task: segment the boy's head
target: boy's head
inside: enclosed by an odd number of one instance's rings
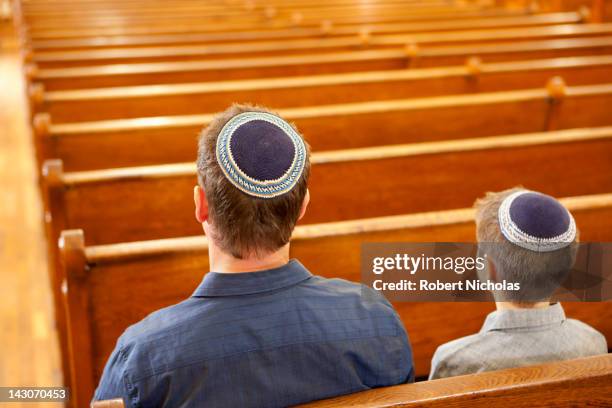
[[[495,193],[490,193],[475,202],[477,235],[480,251],[488,256],[487,278],[497,282],[506,281],[520,284],[520,290],[495,293],[496,299],[522,304],[528,304],[548,300],[566,278],[575,261],[577,249],[578,232],[572,215],[559,201],[550,196],[518,188]]]
[[[224,112],[217,114],[200,135],[197,164],[199,187],[195,187],[196,217],[200,223],[208,222],[211,227],[206,233],[222,251],[237,258],[259,257],[277,250],[287,244],[297,221],[303,215],[309,200],[307,185],[310,171],[309,147],[295,127],[285,121],[277,115],[261,107],[234,104]]]

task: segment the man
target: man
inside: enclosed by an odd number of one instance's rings
[[[558,287],[562,284],[574,263],[577,249],[577,229],[572,215],[562,204],[550,196],[521,189],[512,189],[497,193],[490,193],[476,202],[476,224],[480,255],[487,255],[487,269],[479,272],[481,279],[499,282],[504,280],[520,284],[520,291],[494,292],[497,310],[488,315],[479,333],[452,341],[439,347],[433,357],[430,379],[440,378],[607,353],[606,338],[593,328],[579,321],[566,318],[560,303],[550,304],[549,300]]]
[[[373,290],[339,279],[326,279],[312,275],[299,261],[289,259],[289,239],[296,223],[305,213],[309,200],[307,185],[310,167],[308,146],[294,127],[275,114],[253,106],[235,105],[215,117],[199,138],[198,166],[199,185],[194,188],[195,216],[207,236],[211,270],[189,299],[154,313],[125,331],[109,359],[94,399],[122,397],[128,407],[282,407],[383,386],[405,383],[413,379],[412,354],[406,332],[391,305]]]

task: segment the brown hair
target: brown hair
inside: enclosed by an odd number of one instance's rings
[[[538,253],[521,247],[512,243],[506,239],[501,231],[498,219],[498,211],[504,199],[515,192],[524,190],[521,186],[499,192],[489,192],[475,202],[477,239],[479,243],[479,251],[486,253],[492,260],[495,265],[499,281],[504,279],[511,282],[520,283],[520,290],[498,293],[502,298],[497,300],[504,300],[526,305],[550,298],[558,287],[564,282],[575,261],[578,245],[578,230],[574,242],[566,247],[554,251]]]
[[[298,218],[307,190],[307,186],[310,170],[310,153],[308,145],[305,141],[307,152],[304,169],[301,178],[292,190],[280,196],[269,198],[259,198],[250,196],[237,189],[225,176],[216,159],[216,143],[220,132],[227,122],[235,116],[245,112],[259,112],[274,113],[262,107],[243,104],[234,104],[226,110],[214,116],[210,123],[201,133],[199,140],[197,166],[199,184],[205,191],[209,207],[209,216],[214,226],[214,240],[222,250],[240,259],[250,256],[258,256],[275,251],[288,243]]]

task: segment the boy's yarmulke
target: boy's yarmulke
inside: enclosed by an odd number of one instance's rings
[[[252,196],[262,198],[270,198],[279,196],[288,192],[294,188],[303,173],[306,157],[306,147],[301,137],[290,124],[274,114],[262,112],[244,112],[233,117],[222,129],[217,140],[216,151],[216,158],[225,176],[232,184],[245,193]]]
[[[557,200],[550,196],[532,191],[523,190],[514,193],[505,198],[499,208],[498,217],[501,233],[511,242],[519,246],[533,251],[542,252],[554,251],[569,246],[576,238],[576,227],[574,219],[569,211]]]

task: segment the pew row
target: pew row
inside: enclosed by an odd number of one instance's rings
[[[549,27],[490,29],[429,33],[395,34],[391,35],[359,35],[343,38],[332,38],[261,41],[242,44],[224,44],[112,48],[97,50],[71,51],[44,51],[33,53],[31,60],[43,67],[51,68],[100,65],[119,63],[136,63],[170,61],[184,61],[202,59],[212,59],[243,58],[265,56],[297,55],[311,52],[324,53],[332,53],[362,49],[391,49],[404,46],[408,44],[421,46],[483,44],[492,43],[506,40],[516,42],[533,40],[583,38],[611,35],[612,31],[612,23],[600,24],[577,24],[557,25]]]
[[[463,64],[468,57],[476,57],[486,62],[507,62],[520,60],[601,55],[612,55],[612,37],[594,37],[585,39],[546,40],[462,46],[422,47],[410,45],[404,50],[390,50],[356,51],[288,56],[213,60],[166,62],[156,63],[103,65],[87,67],[59,68],[42,68],[33,62],[27,65],[24,73],[29,82],[42,82],[47,90],[75,89],[211,81],[327,74],[413,68],[437,67]]]
[[[407,408],[412,407],[435,408],[459,407],[490,408],[492,405],[499,408],[517,408],[521,407],[538,408],[557,406],[606,406],[612,398],[612,354],[496,371],[376,389],[301,405],[300,408],[332,408],[347,407],[372,408]]]
[[[123,16],[104,16],[100,15],[90,16],[51,16],[34,18],[20,12],[21,26],[36,28],[39,32],[58,31],[67,31],[108,28],[112,30],[125,26],[141,27],[146,26],[158,26],[162,27],[186,25],[192,25],[201,26],[213,23],[219,23],[223,26],[231,25],[240,27],[257,25],[262,26],[272,25],[279,20],[282,26],[286,26],[288,22],[294,25],[299,25],[303,22],[321,21],[329,18],[343,22],[349,21],[364,23],[382,20],[389,20],[390,16],[395,16],[393,22],[416,17],[421,20],[425,20],[430,16],[443,15],[446,19],[454,13],[479,12],[489,9],[478,5],[459,7],[437,3],[426,7],[408,7],[392,4],[373,7],[356,8],[352,6],[346,7],[329,7],[307,10],[285,10],[280,13],[278,8],[272,7],[256,10],[237,10],[231,13],[208,12],[187,12],[183,11],[171,13],[142,13]]]
[[[230,7],[218,4],[211,8],[208,4],[194,4],[182,7],[172,2],[160,6],[135,7],[129,10],[115,8],[103,10],[81,10],[70,7],[57,6],[46,12],[39,13],[21,8],[21,14],[25,23],[36,26],[40,24],[53,25],[63,21],[67,27],[73,24],[81,26],[90,21],[104,21],[111,25],[135,23],[158,16],[169,18],[200,17],[204,19],[214,19],[238,21],[270,20],[287,17],[294,12],[299,12],[312,17],[324,16],[343,15],[351,13],[368,16],[387,13],[396,10],[402,10],[406,12],[434,12],[464,9],[450,4],[442,0],[430,0],[430,2],[406,4],[406,2],[371,2],[362,4],[348,3],[343,4],[321,3],[308,7],[302,7],[298,5],[287,5],[280,7],[269,5],[260,8],[248,10],[240,7]]]
[[[504,189],[524,182],[527,187],[557,196],[567,196],[591,194],[612,190],[612,127],[605,127],[530,134],[401,145],[313,153],[310,184],[311,202],[303,223],[315,223],[464,207],[470,205],[483,191]],[[79,228],[86,230],[90,244],[98,244],[166,238],[197,234],[202,228],[193,218],[193,189],[197,181],[194,162],[169,165],[112,169],[84,172],[62,172],[62,161],[52,160],[45,163],[44,173],[48,199],[49,220],[52,226],[51,242],[55,241],[61,230]],[[138,223],[141,218],[147,218],[146,223]]]
[[[237,32],[265,28],[271,30],[283,30],[293,28],[325,28],[330,31],[338,27],[356,25],[407,22],[444,21],[450,20],[477,19],[496,17],[517,17],[533,14],[529,9],[509,10],[502,8],[468,7],[420,11],[405,9],[392,10],[387,13],[379,13],[375,15],[336,14],[322,18],[318,16],[305,15],[298,11],[292,12],[289,18],[277,18],[264,21],[260,18],[249,20],[224,19],[219,17],[209,18],[189,16],[163,16],[149,17],[141,16],[127,26],[117,21],[106,19],[92,20],[88,22],[76,21],[69,26],[60,20],[40,22],[33,26],[21,27],[31,40],[58,39],[75,39],[75,38],[166,34],[185,33]]]
[[[238,31],[207,33],[174,34],[130,36],[100,37],[57,40],[33,40],[29,43],[34,52],[49,50],[78,50],[112,48],[133,47],[156,45],[173,45],[248,42],[263,40],[280,40],[328,37],[332,38],[361,35],[372,35],[447,31],[473,29],[513,27],[532,27],[562,24],[570,24],[583,22],[585,18],[580,12],[566,12],[562,13],[539,14],[517,17],[499,17],[484,19],[454,20],[415,23],[407,22],[376,24],[361,27],[356,25],[351,25],[331,28],[327,31],[321,27],[303,28],[292,28],[279,30]]]
[[[108,13],[116,15],[129,15],[133,13],[137,14],[142,11],[164,14],[178,10],[188,10],[228,12],[245,11],[247,3],[235,3],[210,2],[204,3],[195,1],[175,0],[170,3],[157,1],[145,1],[137,2],[133,1],[117,2],[68,2],[58,1],[51,5],[28,1],[23,3],[23,10],[28,15],[44,16],[55,15],[64,15],[64,11],[85,16],[93,16]],[[324,4],[310,0],[299,1],[291,0],[290,2],[284,1],[268,1],[265,5],[285,7],[289,9],[303,8],[314,9],[324,8],[332,6],[356,6],[355,2],[348,0],[332,0]],[[441,0],[426,1],[420,0],[395,0],[371,1],[367,0],[359,3],[367,7],[373,6],[397,4],[407,7],[448,3]],[[254,2],[249,5],[249,9],[256,8],[258,4]]]
[[[322,76],[277,78],[270,79],[141,86],[98,89],[84,89],[46,92],[40,89],[33,88],[32,108],[35,113],[48,112],[56,123],[159,116],[164,115],[183,115],[219,111],[239,100],[277,108],[396,99],[405,97],[416,98],[444,95],[492,92],[538,87],[552,77],[560,76],[573,85],[589,85],[604,83],[612,78],[612,55],[599,56],[520,61],[485,64],[475,58],[468,60],[464,66],[408,70],[380,71]]]
[[[266,7],[249,7],[250,9],[223,4],[214,5],[201,3],[182,5],[173,2],[155,5],[147,4],[143,7],[139,6],[116,8],[106,8],[102,10],[93,10],[88,7],[80,9],[73,6],[67,7],[56,6],[40,13],[27,8],[22,9],[25,21],[33,23],[61,19],[67,22],[74,20],[81,21],[100,19],[110,21],[115,21],[123,19],[126,24],[133,18],[144,17],[165,16],[181,16],[190,15],[195,17],[244,18],[260,17],[264,15],[270,18],[283,17],[283,14],[297,11],[312,15],[316,15],[352,12],[356,14],[371,15],[391,10],[399,10],[423,12],[435,12],[439,10],[463,9],[444,0],[429,0],[424,2],[388,1],[356,3],[352,2],[338,3],[313,3],[308,7],[298,4],[279,3],[285,7],[278,8],[273,4],[266,4]]]
[[[140,320],[153,311],[178,302],[190,296],[208,270],[207,244],[204,236],[101,246],[86,246],[83,231],[64,231],[59,243],[66,282],[64,291],[69,329],[73,396],[79,400],[89,401],[106,361],[119,335],[130,325]],[[470,208],[440,212],[436,212],[297,227],[292,242],[292,256],[298,259],[315,274],[360,281],[360,243],[365,242],[470,242],[474,240],[473,212]],[[409,333],[414,351],[416,376],[427,376],[431,357],[437,346],[449,340],[477,332],[493,305],[482,303],[452,303],[453,319],[448,321],[449,303],[396,303],[396,307]],[[576,197],[562,200],[573,211],[583,241],[610,241],[612,228],[612,194],[596,196]],[[607,303],[564,303],[568,317],[581,319],[606,335],[608,342],[612,342],[612,310]]]
[[[547,88],[436,97],[366,102],[280,109],[279,113],[286,119],[295,123],[315,151],[397,144],[545,131],[549,130],[612,125],[608,107],[612,101],[612,84],[565,87],[561,79],[552,79]],[[142,118],[59,124],[50,123],[49,115],[41,114],[34,117],[35,139],[40,163],[49,158],[62,158],[66,171],[73,171],[193,161],[198,132],[211,120],[212,114]]]

